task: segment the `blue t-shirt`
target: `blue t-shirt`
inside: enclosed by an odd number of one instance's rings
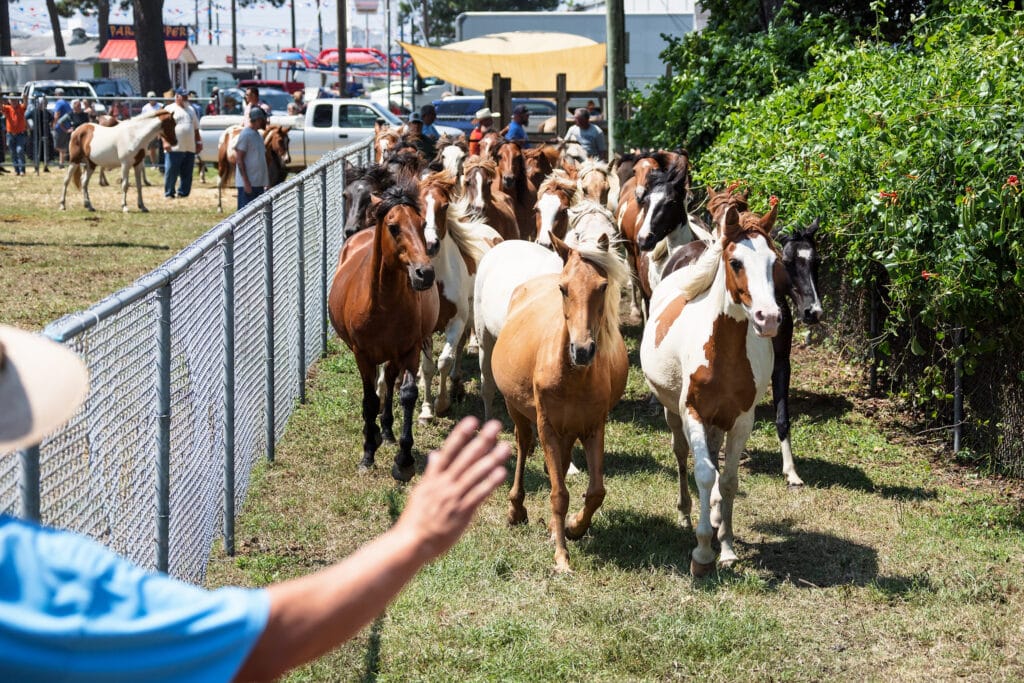
[[[95,541],[72,533],[46,528],[0,514],[0,680],[24,682],[135,681],[229,681],[234,677],[266,626],[270,604],[266,590],[231,588],[208,591],[163,575],[146,572]]]
[[[54,121],[58,122],[58,125],[61,129],[69,132],[72,128],[70,121],[70,117],[73,112],[72,106],[65,99],[61,98],[55,102],[53,115]],[[62,119],[65,115],[69,117],[66,124],[61,122]]]
[[[528,138],[526,130],[519,122],[513,120],[509,123],[505,138],[510,141],[521,141],[523,147],[529,146],[526,144]]]

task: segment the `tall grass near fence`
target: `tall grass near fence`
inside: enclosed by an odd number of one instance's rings
[[[157,269],[85,311],[66,316],[45,327],[44,334],[77,350],[89,367],[92,390],[80,412],[39,447],[27,451],[0,472],[0,509],[88,534],[141,565],[196,582],[202,581],[213,540],[222,536],[229,550],[233,545],[234,512],[246,497],[251,469],[258,458],[270,458],[296,402],[304,396],[306,370],[326,348],[326,288],[340,247],[344,161],[367,159],[368,143],[337,151],[227,219]]]

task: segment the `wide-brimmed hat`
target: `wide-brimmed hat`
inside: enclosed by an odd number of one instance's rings
[[[147,98],[155,99],[157,96],[155,91],[151,90],[147,92]]]
[[[500,113],[496,113],[491,111],[489,107],[485,107],[478,110],[475,115],[474,119],[477,121],[490,118],[500,118]]]
[[[85,364],[73,351],[42,336],[0,324],[0,453],[6,453],[36,444],[71,418],[87,396],[89,379]]]

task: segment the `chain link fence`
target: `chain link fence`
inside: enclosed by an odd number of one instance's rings
[[[203,582],[212,542],[222,536],[228,553],[234,550],[234,515],[245,499],[252,467],[260,457],[270,458],[297,401],[303,399],[306,370],[325,350],[327,335],[326,293],[342,240],[344,165],[369,162],[370,140],[334,152],[222,222],[162,266],[85,311],[65,316],[46,327],[43,334],[76,350],[89,367],[91,391],[81,410],[59,431],[17,458],[0,458],[0,509],[88,535],[137,563],[195,583]]]

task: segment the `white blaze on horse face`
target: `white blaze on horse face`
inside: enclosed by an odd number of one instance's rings
[[[758,236],[753,238],[746,238],[736,243],[730,257],[730,261],[735,260],[740,262],[746,277],[747,292],[750,298],[749,308],[743,301],[737,302],[743,307],[754,326],[755,333],[762,337],[773,337],[777,334],[780,312],[775,296],[773,273],[776,254],[769,246],[764,237]],[[732,267],[731,263],[726,267]]]
[[[652,218],[657,208],[667,195],[664,187],[659,186],[651,192],[648,198],[648,205],[644,215],[642,226],[638,232],[636,239],[639,244],[643,244],[651,236],[651,226]]]
[[[485,208],[484,205],[483,173],[478,172],[474,174],[475,192],[473,200],[473,207],[481,211]]]
[[[814,317],[820,317],[823,311],[821,301],[818,293],[816,289],[816,284],[812,276],[807,276],[807,283],[810,289],[810,304],[807,312]],[[813,250],[808,248],[798,249],[796,253],[798,259],[805,263],[804,271],[809,274],[812,273],[811,266],[811,262],[813,258]],[[805,312],[800,311],[801,315]]]
[[[462,149],[452,145],[445,148],[442,152],[442,162],[445,169],[455,177],[459,177],[459,161],[462,156]]]
[[[431,246],[439,242],[439,233],[436,216],[436,200],[432,193],[428,192],[426,197],[424,214],[425,222],[424,234],[426,247],[430,250]]]
[[[551,248],[552,244],[551,235],[558,212],[561,207],[561,200],[556,194],[550,193],[546,193],[537,201],[537,208],[540,218],[540,225],[537,238],[537,243],[547,248]]]

